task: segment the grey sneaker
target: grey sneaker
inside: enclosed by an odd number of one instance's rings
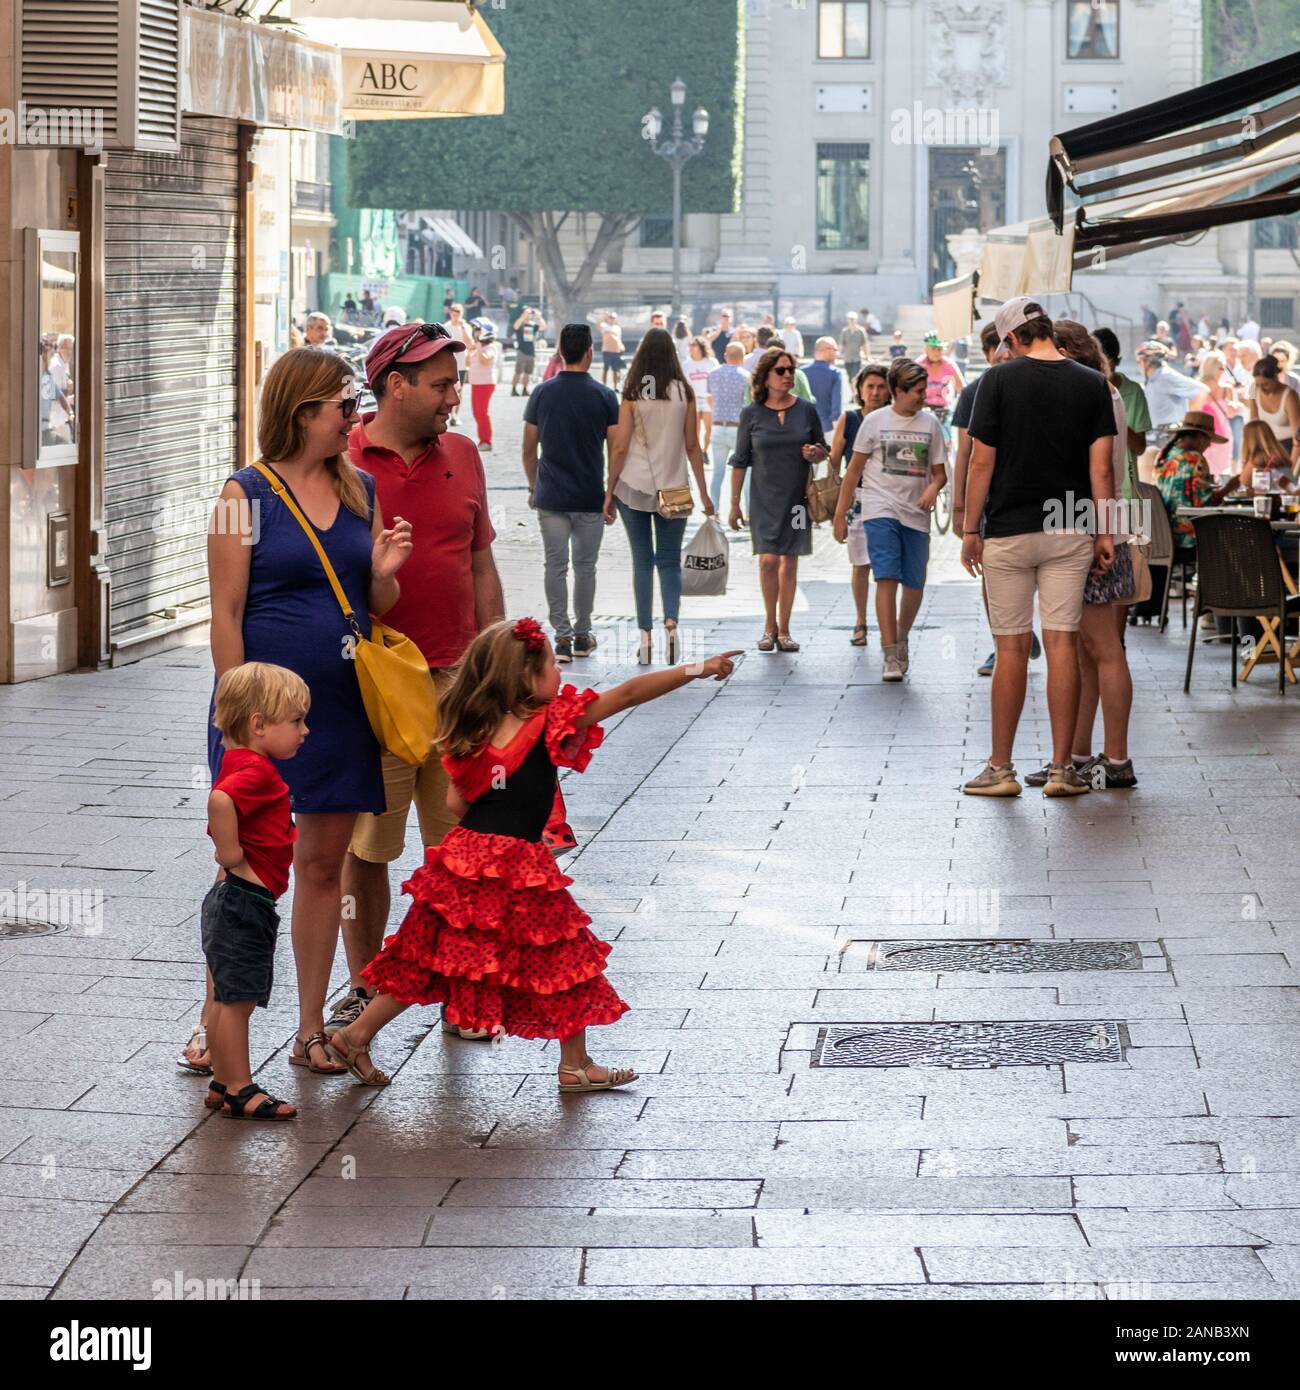
[[[990,653],[986,659],[977,668],[977,674],[981,676],[991,676],[993,672],[996,658],[996,651]]]
[[[1081,795],[1090,792],[1092,786],[1073,764],[1054,764],[1049,764],[1049,774],[1044,787],[1044,795],[1049,797]]]
[[[1051,763],[1044,765],[1040,770],[1027,774],[1024,780],[1026,785],[1040,788],[1046,785],[1050,777]]]
[[[900,638],[897,647],[897,654],[900,667],[904,675],[908,673],[910,665],[910,655],[908,638],[905,636]]]
[[[964,794],[986,796],[1007,797],[1019,795],[1022,789],[1013,764],[993,765],[990,760],[978,774],[963,785]]]
[[[1120,762],[1114,761],[1103,755],[1097,755],[1086,765],[1078,769],[1081,775],[1087,779],[1094,790],[1130,789],[1138,785],[1131,758]]]
[[[576,657],[583,658],[590,656],[597,647],[597,640],[593,634],[587,633],[578,633],[573,640],[573,652]]]
[[[904,671],[900,661],[898,644],[892,644],[884,647],[884,652],[882,680],[886,682],[901,682],[904,677]]]
[[[356,987],[348,992],[335,1006],[323,1027],[323,1032],[328,1036],[339,1029],[348,1026],[357,1021],[372,997],[361,987]]]

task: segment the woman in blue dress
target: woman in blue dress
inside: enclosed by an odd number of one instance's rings
[[[300,674],[310,688],[309,735],[296,757],[276,765],[290,789],[296,824],[292,941],[298,978],[300,1021],[291,1062],[319,1073],[343,1073],[324,1049],[323,1012],[340,923],[340,872],[357,813],[385,810],[380,749],[365,713],[352,652],[353,637],[315,550],[298,521],[260,471],[249,466],[227,479],[210,528],[211,644],[216,676],[246,661],[267,661]],[[386,528],[370,476],[358,471],[348,459],[347,440],[357,405],[352,367],[325,349],[301,348],[286,353],[271,367],[262,390],[258,440],[262,461],[310,521],[339,578],[363,635],[370,636],[370,614],[383,615],[400,596],[395,574],[411,550],[410,524],[398,517]],[[221,760],[220,735],[209,728],[209,762],[214,779]]]

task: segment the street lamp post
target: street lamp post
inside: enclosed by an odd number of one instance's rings
[[[681,313],[681,285],[680,264],[682,219],[681,190],[682,171],[688,161],[702,151],[709,124],[709,113],[701,106],[692,113],[693,138],[684,135],[682,117],[686,93],[685,83],[679,77],[670,88],[673,117],[672,134],[662,141],[663,115],[655,106],[642,119],[642,136],[648,140],[654,153],[668,161],[673,174],[673,204],[672,225],[673,245],[672,268],[672,315],[675,320]]]

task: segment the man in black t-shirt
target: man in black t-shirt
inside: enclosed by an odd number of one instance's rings
[[[591,627],[596,585],[596,565],[605,526],[605,455],[619,418],[619,398],[589,375],[594,346],[589,324],[567,324],[560,333],[558,348],[565,367],[532,393],[524,410],[523,464],[529,487],[529,502],[537,511],[545,553],[544,587],[555,638],[556,660],[562,663],[590,655],[597,645]],[[569,618],[568,571],[571,557],[574,574],[574,623]]]
[[[956,435],[952,487],[953,527],[958,536],[962,533],[967,474],[973,442],[969,429],[980,379],[976,376],[962,388],[953,414],[952,425]],[[1010,353],[999,340],[995,323],[991,321],[985,324],[980,333],[981,348],[989,366],[1010,359]],[[988,655],[977,669],[979,676],[992,676],[997,652]],[[1031,660],[1036,660],[1042,653],[1036,634],[1031,634]],[[987,595],[983,596],[987,616]]]
[[[1045,795],[1076,795],[1090,790],[1069,757],[1080,685],[1076,643],[1089,571],[1105,572],[1114,559],[1114,542],[1106,527],[1113,490],[1112,441],[1116,428],[1109,387],[1101,374],[1061,355],[1054,345],[1051,322],[1038,303],[1022,295],[1001,305],[994,326],[1013,359],[990,368],[981,378],[969,428],[973,441],[965,494],[962,563],[972,575],[983,574],[990,624],[998,647],[992,686],[992,751],[987,765],[963,788],[968,794],[998,796],[1020,794],[1010,756],[1024,699],[1033,620],[1033,601],[1037,591],[1047,662],[1047,694],[1053,746]]]

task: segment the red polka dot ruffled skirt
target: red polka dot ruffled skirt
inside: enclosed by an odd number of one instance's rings
[[[522,1038],[563,1039],[586,1027],[614,1023],[628,1008],[603,975],[610,948],[589,930],[590,918],[566,891],[572,880],[557,869],[552,854],[544,845],[455,827],[438,846],[427,850],[426,861],[402,887],[414,900],[402,924],[362,973],[369,987],[407,1004],[443,1003],[446,1020],[465,1029],[498,1029]]]

